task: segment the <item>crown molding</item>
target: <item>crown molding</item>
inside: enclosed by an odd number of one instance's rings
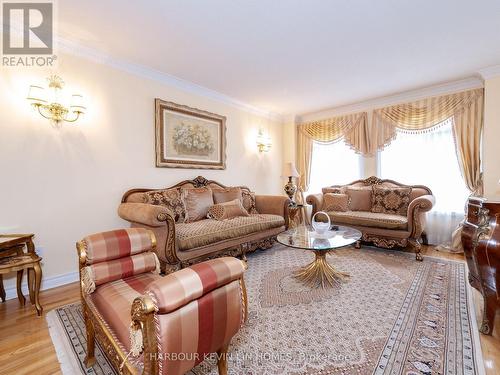
[[[392,105],[423,99],[429,97],[449,94],[472,89],[484,87],[484,81],[479,77],[474,76],[458,80],[420,88],[386,96],[374,98],[363,101],[345,105],[302,114],[296,117],[301,122],[314,121],[330,117],[371,110]]]
[[[487,80],[488,79],[494,78],[500,76],[500,63],[499,65],[491,66],[479,70],[479,74],[481,75],[483,79]]]
[[[278,113],[262,109],[249,104],[237,99],[200,85],[154,69],[147,66],[116,58],[103,52],[99,51],[60,37],[55,37],[58,50],[71,55],[87,59],[94,62],[143,78],[155,81],[165,85],[174,87],[182,91],[214,100],[241,110],[250,113],[278,122],[282,122],[282,115]]]

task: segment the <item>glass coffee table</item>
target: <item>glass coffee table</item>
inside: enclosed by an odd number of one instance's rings
[[[301,226],[285,231],[277,236],[277,241],[285,246],[295,248],[309,250],[314,252],[315,258],[313,262],[293,274],[295,277],[306,285],[311,287],[322,288],[333,287],[344,282],[349,278],[349,274],[339,271],[327,261],[326,255],[336,250],[353,244],[361,239],[362,233],[354,228],[343,226],[334,226],[335,230],[330,230],[323,234],[318,234],[309,226]]]

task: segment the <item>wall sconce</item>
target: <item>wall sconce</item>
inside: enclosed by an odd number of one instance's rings
[[[260,129],[258,135],[257,140],[257,144],[259,152],[266,152],[270,151],[272,145],[271,140],[269,136],[264,135],[262,129]]]
[[[34,85],[30,85],[29,93],[27,99],[31,104],[39,113],[42,117],[49,119],[54,125],[58,126],[61,121],[70,122],[75,122],[84,113],[86,109],[84,105],[82,95],[78,94],[74,94],[72,95],[69,108],[61,103],[62,89],[64,85],[62,78],[56,75],[53,75],[47,78],[49,91],[48,95],[43,87]]]

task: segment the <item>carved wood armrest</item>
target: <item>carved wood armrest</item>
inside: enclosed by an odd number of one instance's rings
[[[320,193],[318,194],[314,194],[308,195],[306,199],[306,203],[312,205],[312,212],[313,216],[316,212],[320,211],[323,205],[323,195],[324,194]]]
[[[272,214],[282,216],[285,220],[285,226],[288,227],[289,221],[289,206],[292,201],[288,197],[277,195],[256,195],[256,207],[257,211],[261,214]]]
[[[434,196],[430,195],[425,195],[417,198],[410,202],[408,210],[408,228],[411,232],[410,238],[419,238],[425,228],[425,223],[422,219],[422,215],[426,212],[430,211],[435,204],[435,200]]]
[[[137,223],[153,227],[165,226],[168,220],[175,221],[173,212],[168,208],[163,206],[140,203],[121,203],[118,208],[118,215],[123,219],[133,223]]]
[[[146,295],[138,297],[133,301],[131,309],[131,347],[133,356],[137,356],[143,352],[144,366],[143,374],[158,374],[159,366],[158,367],[159,357],[158,349],[157,332],[158,328],[155,321],[156,306],[154,300],[149,296]],[[138,349],[138,353],[133,351]]]

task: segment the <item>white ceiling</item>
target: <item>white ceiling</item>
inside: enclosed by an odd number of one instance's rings
[[[160,0],[138,1],[110,0],[60,0],[58,4],[58,33],[64,38],[128,62],[143,65],[211,89],[259,108],[283,114],[301,114],[469,76],[482,68],[500,63],[500,0],[377,0],[186,0],[172,1]]]

